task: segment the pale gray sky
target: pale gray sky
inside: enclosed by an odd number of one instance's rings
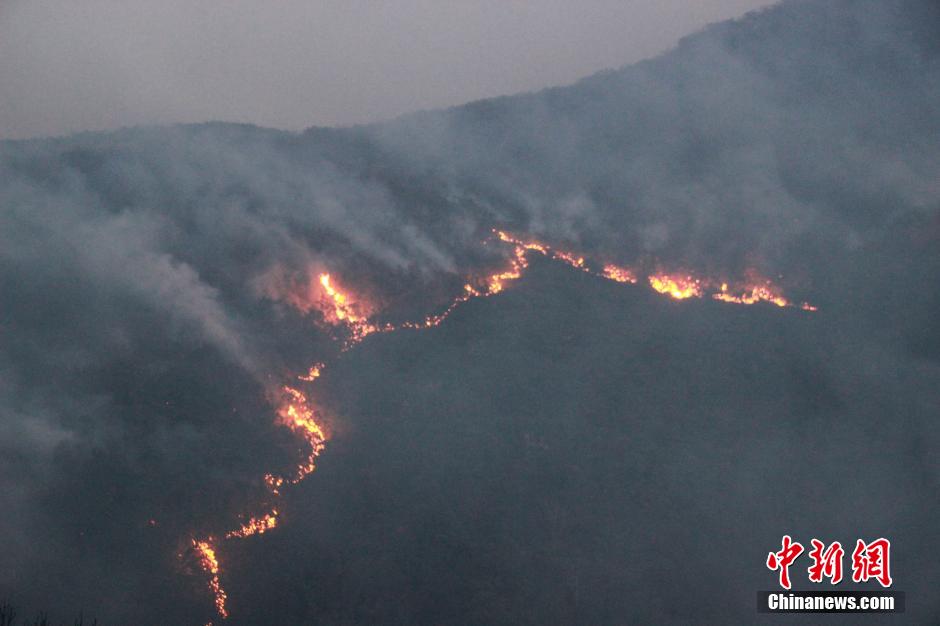
[[[773,2],[769,0],[526,0],[476,0],[460,2],[441,0],[280,0],[0,0],[0,138],[19,138],[142,124],[227,120],[291,129],[317,125],[343,125],[387,118],[418,109],[446,106],[481,98],[567,83],[604,68],[615,67],[657,54],[672,46],[680,37],[703,26]]]

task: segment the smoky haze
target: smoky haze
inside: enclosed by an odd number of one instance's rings
[[[92,0],[78,3],[59,0],[11,1],[0,5],[0,138],[24,138],[134,125],[225,120],[289,129],[370,122],[413,111],[570,82],[597,70],[639,60],[667,49],[680,37],[707,24],[770,3],[766,0],[711,0],[694,3],[652,0],[565,2],[555,0],[521,1],[437,2],[423,0],[330,2],[259,2],[255,0],[192,2],[169,0],[164,2]]]
[[[419,113],[372,125],[289,132],[245,124],[213,123],[142,128],[0,143],[0,533],[0,598],[68,620],[81,609],[108,624],[204,624],[215,616],[205,577],[185,554],[188,539],[226,531],[265,494],[261,476],[293,466],[302,446],[275,423],[269,393],[322,359],[331,363],[313,389],[332,434],[315,473],[280,499],[282,529],[219,547],[233,623],[754,623],[756,592],[777,582],[764,563],[784,533],[852,545],[856,538],[892,540],[895,588],[909,594],[904,623],[937,623],[940,543],[940,184],[940,7],[928,0],[799,0],[708,27],[658,57],[586,77],[572,85]],[[538,257],[513,290],[463,304],[439,328],[372,335],[348,353],[297,299],[324,270],[374,303],[380,319],[407,319],[441,310],[461,289],[465,278],[504,264],[513,251],[487,238],[494,225],[583,252],[596,261],[731,277],[758,271],[819,311],[664,298],[642,285],[617,285]],[[805,559],[790,572],[805,587]]]

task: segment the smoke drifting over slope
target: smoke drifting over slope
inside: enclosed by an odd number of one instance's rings
[[[908,591],[912,622],[936,620],[937,549],[940,350],[940,140],[940,11],[931,2],[790,2],[687,38],[668,55],[557,89],[407,116],[388,124],[293,134],[233,125],[179,126],[0,144],[0,388],[3,530],[10,539],[0,567],[0,591],[22,605],[72,613],[82,608],[111,623],[198,623],[213,614],[202,580],[175,557],[186,537],[222,530],[264,487],[259,478],[295,462],[297,442],[275,426],[265,393],[322,359],[337,357],[322,382],[333,438],[317,473],[284,502],[281,532],[243,541],[229,553],[234,623],[469,621],[712,621],[727,614],[749,621],[766,554],[784,532],[850,541],[856,536],[888,536],[895,542],[898,588]],[[507,247],[481,244],[495,225],[582,250],[604,261],[739,277],[749,270],[771,277],[796,299],[819,304],[819,315],[702,301],[680,306],[539,261],[515,292],[471,303],[429,333],[371,337],[348,354],[288,297],[324,271],[342,277],[392,322],[437,312],[471,275],[502,263]]]

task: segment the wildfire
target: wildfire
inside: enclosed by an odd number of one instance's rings
[[[512,246],[512,253],[504,267],[490,274],[469,279],[462,290],[441,313],[398,325],[380,324],[372,318],[372,310],[367,301],[339,288],[329,273],[320,273],[315,284],[311,274],[307,288],[285,293],[280,291],[283,281],[269,287],[268,296],[285,299],[304,314],[315,308],[329,325],[345,328],[348,334],[342,347],[345,352],[371,334],[402,329],[424,329],[438,326],[461,304],[475,298],[498,294],[524,275],[529,266],[529,254],[538,254],[594,276],[622,284],[638,284],[640,275],[633,269],[608,263],[597,269],[582,256],[566,250],[559,250],[538,241],[520,238],[501,230],[493,230],[497,240]],[[645,276],[650,286],[657,292],[679,300],[709,295],[717,301],[746,305],[768,302],[779,307],[794,306],[771,281],[751,275],[747,281],[734,285],[681,273],[659,272]],[[291,430],[307,444],[306,456],[298,463],[293,478],[266,474],[264,481],[272,497],[279,497],[283,486],[297,484],[316,469],[316,460],[325,447],[327,435],[314,408],[305,393],[292,386],[283,386],[276,407],[277,423]],[[227,597],[220,581],[220,568],[213,538],[201,541],[192,540],[193,549],[199,558],[199,565],[209,577],[208,585],[213,595],[218,616],[228,618]],[[270,507],[269,512],[257,517],[251,517],[223,535],[224,539],[244,538],[265,533],[279,527],[280,513],[276,507]],[[319,361],[296,379],[311,384],[321,377],[326,365]],[[804,301],[799,308],[816,312],[816,307]]]
[[[431,315],[418,322],[405,322],[399,327],[403,328],[419,330],[434,327],[440,325],[451,313],[460,304],[467,301],[473,297],[484,295],[480,293],[469,284],[465,284],[464,289],[465,293],[455,299],[442,313],[435,315]]]
[[[398,328],[422,329],[438,326],[461,304],[473,298],[493,296],[504,291],[510,283],[521,278],[529,266],[528,253],[533,252],[547,256],[551,255],[573,266],[586,269],[583,258],[566,255],[557,255],[546,245],[533,241],[523,241],[501,230],[492,231],[500,241],[514,245],[513,254],[506,268],[485,276],[471,280],[464,285],[462,294],[456,297],[442,313],[429,316],[418,322],[405,322]],[[388,326],[388,331],[396,328]]]
[[[783,308],[797,306],[781,294],[781,290],[768,279],[759,277],[755,272],[749,272],[748,280],[733,287],[727,283],[695,278],[681,274],[677,275],[658,274],[649,276],[650,284],[654,290],[679,300],[694,297],[702,297],[708,293],[715,300],[734,304],[751,305],[764,302]],[[799,304],[800,309],[812,312],[818,308],[806,302]]]
[[[650,286],[656,291],[676,299],[684,299],[702,296],[702,282],[690,276],[678,275],[656,274],[648,277]]]
[[[606,279],[621,283],[626,283],[635,284],[639,281],[633,271],[626,268],[619,267],[612,264],[608,264],[604,266],[601,276]]]
[[[279,423],[302,437],[309,446],[307,455],[303,461],[297,465],[296,473],[290,484],[296,484],[315,470],[315,460],[324,448],[327,437],[324,430],[316,420],[316,414],[306,395],[293,387],[286,386],[282,388],[283,400],[277,412]],[[192,539],[193,548],[198,556],[199,567],[209,576],[208,586],[213,595],[218,615],[223,619],[229,617],[226,605],[227,595],[221,583],[219,562],[213,539],[199,541]],[[263,534],[276,528],[279,523],[279,510],[275,507],[263,515],[249,518],[238,527],[223,534],[224,539],[238,539]],[[287,480],[282,477],[267,473],[263,479],[272,496],[279,496],[281,488]],[[310,368],[307,375],[298,377],[311,382],[318,378],[324,366],[319,362]]]
[[[516,246],[514,252],[517,259],[524,259],[527,252],[536,252],[572,267],[590,273],[591,271],[584,257],[571,252],[554,249],[547,245],[537,241],[520,239],[500,230],[493,230],[494,234],[502,241]],[[520,260],[523,269],[528,266],[527,260]]]
[[[502,230],[493,230],[494,234],[503,242],[512,244],[518,248],[520,247],[527,251],[533,251],[538,252],[544,255],[549,255],[550,249],[547,245],[534,241],[525,241],[517,238]]]
[[[372,333],[378,332],[380,328],[368,321],[368,315],[360,312],[360,307],[352,303],[347,295],[339,290],[333,285],[330,274],[324,273],[319,276],[319,282],[332,305],[332,316],[329,311],[325,312],[326,319],[332,323],[345,325],[350,331],[350,343],[357,343]]]
[[[193,548],[199,559],[200,567],[210,575],[208,586],[213,595],[216,609],[220,617],[224,619],[228,617],[228,612],[226,606],[227,595],[220,583],[220,571],[219,562],[216,556],[215,548],[211,542],[212,539],[199,541],[194,538],[192,541]]]
[[[271,512],[257,518],[251,518],[238,529],[230,531],[225,534],[225,539],[236,538],[243,538],[255,535],[260,535],[276,527],[278,523],[278,510],[273,508]]]
[[[552,257],[574,268],[588,272],[590,271],[587,266],[584,258],[570,253],[555,251]]]
[[[309,452],[305,461],[297,466],[297,473],[292,482],[298,482],[315,470],[315,461],[324,448],[327,437],[315,418],[315,411],[310,405],[305,394],[294,388],[286,386],[282,389],[288,397],[287,401],[282,404],[278,411],[279,424],[285,426],[305,439],[309,446]]]
[[[322,371],[325,367],[323,363],[317,363],[312,366],[308,370],[307,374],[298,376],[298,379],[307,382],[312,382],[321,375]]]
[[[279,491],[280,487],[284,484],[284,478],[276,476],[270,473],[265,475],[264,480],[271,493],[275,495],[279,495]]]
[[[508,270],[498,273],[492,275],[488,278],[486,291],[482,293],[471,291],[472,295],[493,295],[499,293],[504,290],[507,282],[514,281],[522,277],[524,271],[528,266],[528,261],[523,248],[517,248],[515,258]]]
[[[744,290],[737,293],[730,293],[727,283],[721,284],[719,293],[713,294],[713,298],[721,301],[748,305],[763,301],[771,303],[779,307],[786,307],[792,305],[787,299],[780,295],[770,282],[767,280],[765,284],[752,285],[744,288]]]

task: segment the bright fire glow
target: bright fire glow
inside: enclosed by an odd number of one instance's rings
[[[274,529],[278,523],[278,513],[277,509],[273,509],[270,513],[265,514],[261,517],[251,518],[243,524],[240,528],[230,531],[225,534],[225,539],[236,538],[243,538],[255,535],[263,534],[269,530]]]
[[[306,395],[297,389],[285,386],[282,390],[283,398],[278,410],[278,423],[298,434],[307,443],[308,449],[306,456],[297,466],[295,476],[288,482],[295,484],[314,471],[316,459],[324,448],[327,437],[325,431],[317,421],[315,412]],[[223,620],[229,616],[226,606],[227,595],[221,583],[220,565],[212,539],[200,541],[193,539],[193,547],[199,558],[199,566],[208,576],[208,586],[213,595],[217,613]],[[279,510],[273,507],[269,512],[257,517],[250,517],[238,527],[225,533],[224,539],[245,538],[263,534],[276,528],[279,522]],[[269,474],[263,478],[272,496],[279,496],[281,487],[285,484],[285,478]],[[307,378],[312,381],[318,377],[323,365],[317,364],[310,368]]]
[[[714,299],[726,302],[751,305],[760,302],[768,302],[780,307],[785,307],[790,306],[789,301],[781,295],[775,287],[768,280],[763,284],[750,285],[736,292],[730,292],[727,283],[722,283],[720,287],[720,291],[712,296]]]
[[[489,274],[468,279],[462,290],[441,313],[398,325],[380,324],[373,319],[373,307],[363,298],[339,287],[330,273],[321,273],[315,282],[311,276],[308,284],[296,290],[284,289],[284,278],[278,273],[266,290],[267,296],[288,302],[304,314],[316,309],[330,326],[346,328],[343,350],[351,348],[371,334],[402,329],[424,329],[438,326],[461,304],[475,298],[492,296],[501,292],[523,276],[529,265],[529,254],[538,254],[594,276],[622,284],[638,284],[640,274],[633,269],[608,263],[597,269],[583,256],[530,239],[523,239],[500,230],[493,230],[496,239],[513,247],[505,266]],[[289,429],[304,441],[307,451],[290,478],[266,473],[264,482],[272,498],[280,497],[283,486],[298,483],[315,470],[317,458],[324,449],[328,438],[316,411],[305,393],[291,386],[283,386],[278,393],[276,401],[277,423]],[[707,294],[718,301],[747,305],[765,302],[781,307],[794,306],[771,281],[751,275],[748,281],[730,286],[727,282],[695,277],[685,273],[658,272],[645,277],[651,288],[674,299],[700,298]],[[208,586],[213,595],[217,614],[224,619],[228,617],[227,596],[220,580],[221,573],[214,538],[201,541],[191,540],[200,565],[208,577]],[[265,533],[279,527],[280,513],[276,507],[269,507],[267,513],[248,519],[223,535],[224,539],[245,538]],[[326,365],[319,361],[296,379],[313,384],[322,376]],[[803,302],[799,307],[806,311],[817,311],[815,306]]]
[[[307,382],[312,382],[321,375],[322,371],[325,366],[321,363],[317,363],[312,366],[308,370],[307,374],[298,376],[298,379]]]
[[[227,595],[220,583],[220,569],[214,546],[209,539],[201,541],[194,539],[192,541],[193,548],[199,559],[201,568],[210,575],[208,586],[213,595],[216,609],[220,617],[224,619],[228,617],[228,612],[226,606]]]
[[[323,312],[328,322],[338,325],[345,325],[350,331],[352,343],[357,343],[367,336],[380,330],[378,326],[369,322],[367,314],[360,312],[360,307],[353,303],[347,294],[342,292],[334,286],[330,274],[324,273],[319,276],[319,282],[332,305],[332,313],[328,310]]]
[[[604,266],[601,276],[606,279],[621,283],[637,284],[638,280],[635,274],[632,270],[611,264],[608,264]]]
[[[658,292],[679,300],[694,297],[702,297],[702,285],[701,281],[690,276],[684,275],[655,274],[648,277],[649,283],[654,290]]]
[[[309,452],[304,462],[298,464],[296,477],[292,481],[297,483],[315,470],[315,461],[324,448],[327,437],[323,429],[315,419],[315,413],[308,401],[306,395],[294,388],[285,386],[283,390],[287,395],[287,399],[278,410],[279,423],[301,436],[309,444]]]
[[[284,483],[284,478],[276,476],[270,473],[265,475],[264,479],[265,483],[272,494],[276,495],[280,495],[279,489]]]

